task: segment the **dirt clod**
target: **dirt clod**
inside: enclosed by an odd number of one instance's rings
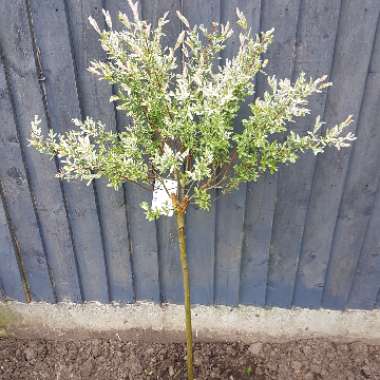
[[[263,343],[259,342],[258,342],[251,344],[248,348],[248,350],[252,355],[257,356],[261,354],[263,346]]]
[[[126,380],[185,379],[185,350],[183,344],[168,344],[128,342],[117,340],[101,340],[97,339],[73,342],[31,341],[0,338],[0,380],[7,380],[67,379],[116,380]],[[303,341],[271,344],[258,342],[248,345],[237,343],[197,343],[194,348],[194,358],[196,380],[215,379],[238,380],[264,380],[268,379],[307,380],[347,380],[380,379],[380,346],[368,345],[362,343],[338,344],[320,340]]]

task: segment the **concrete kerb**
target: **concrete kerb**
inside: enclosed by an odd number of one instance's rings
[[[127,305],[91,303],[82,304],[62,303],[57,304],[35,303],[1,302],[0,307],[0,336],[7,336],[28,339],[66,340],[96,338],[117,338],[123,340],[137,340],[167,342],[177,342],[183,340],[184,311],[181,305],[166,304],[160,305],[141,302]],[[348,310],[344,311],[324,310],[265,308],[250,306],[229,307],[225,306],[194,306],[192,310],[195,339],[199,341],[240,341],[245,343],[262,342],[280,342],[307,339],[326,339],[339,342],[359,341],[372,344],[380,344],[380,310]]]

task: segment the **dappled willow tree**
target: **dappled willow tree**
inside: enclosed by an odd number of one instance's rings
[[[305,135],[299,135],[290,128],[296,119],[309,114],[308,97],[330,86],[325,76],[312,80],[302,74],[292,84],[289,79],[278,80],[275,76],[267,77],[268,90],[249,104],[249,116],[239,121],[237,116],[243,103],[254,95],[254,78],[268,63],[262,58],[273,38],[273,30],[252,36],[244,15],[237,9],[237,26],[239,30],[239,49],[235,56],[221,63],[219,58],[233,32],[229,23],[224,25],[213,22],[210,32],[203,25],[191,27],[185,16],[176,12],[184,27],[173,47],[163,47],[161,42],[168,19],[166,13],[155,26],[139,18],[137,5],[130,0],[133,16],[132,20],[120,12],[119,18],[124,27],[122,31],[113,30],[109,12],[103,11],[108,30],[101,30],[93,18],[89,20],[100,37],[100,43],[107,56],[106,61],[92,61],[89,68],[90,72],[114,85],[117,90],[111,101],[115,102],[118,110],[125,112],[130,122],[117,132],[107,131],[102,123],[87,117],[84,121],[74,120],[75,129],[58,135],[51,130],[47,136],[42,136],[38,116],[32,123],[31,145],[39,151],[60,158],[60,170],[57,177],[67,180],[79,179],[88,182],[104,177],[115,190],[129,180],[155,192],[151,206],[146,202],[141,204],[149,220],[175,214],[177,220],[180,258],[183,278],[186,319],[188,378],[193,380],[192,345],[189,274],[186,252],[185,231],[185,215],[190,203],[195,203],[200,209],[209,210],[214,189],[229,192],[235,190],[241,182],[255,181],[265,173],[274,173],[283,164],[294,163],[304,151],[310,150],[315,154],[322,153],[329,145],[339,149],[350,145],[354,138],[352,133],[342,134],[351,121],[351,117],[321,134],[322,121],[317,117],[314,125]]]

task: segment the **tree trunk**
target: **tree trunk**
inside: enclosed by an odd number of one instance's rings
[[[188,380],[194,380],[193,367],[193,358],[192,335],[191,310],[190,291],[190,286],[189,271],[186,250],[185,227],[185,213],[182,209],[178,210],[177,208],[176,214],[180,255],[184,293],[185,314],[186,328],[187,361],[187,372]]]

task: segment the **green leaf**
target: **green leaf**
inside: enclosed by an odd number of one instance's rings
[[[128,0],[133,16],[132,21],[124,14],[118,15],[124,27],[119,31],[112,30],[112,22],[109,12],[103,11],[108,30],[101,31],[93,17],[88,20],[99,35],[100,44],[106,55],[106,59],[91,62],[88,70],[100,79],[107,81],[118,90],[109,100],[115,102],[117,109],[125,113],[128,124],[116,132],[109,131],[102,123],[88,117],[83,120],[73,120],[74,128],[60,135],[51,130],[45,135],[42,122],[37,116],[32,122],[30,145],[41,153],[60,158],[61,168],[58,177],[68,181],[80,180],[90,184],[94,179],[105,178],[109,186],[118,189],[124,182],[131,181],[153,188],[155,181],[162,183],[169,178],[179,183],[176,195],[181,204],[194,203],[202,209],[209,210],[212,201],[211,192],[218,188],[224,193],[238,188],[240,183],[257,180],[265,173],[274,174],[282,165],[296,162],[301,154],[309,150],[316,154],[322,153],[329,146],[341,149],[348,147],[356,138],[348,129],[353,119],[349,117],[329,130],[317,116],[314,128],[301,135],[293,131],[294,122],[310,114],[309,97],[323,91],[331,85],[325,76],[315,79],[309,78],[303,73],[294,81],[265,76],[268,90],[254,101],[250,100],[255,91],[253,78],[268,65],[264,56],[273,39],[273,30],[252,36],[247,19],[238,8],[236,25],[240,28],[236,54],[222,62],[220,58],[234,29],[228,21],[225,25],[213,22],[210,31],[203,25],[191,27],[187,19],[178,11],[177,16],[187,29],[180,32],[174,46],[162,46],[168,21],[165,13],[154,26],[139,18],[138,3]],[[169,205],[153,210],[146,201],[141,205],[150,221],[169,214]],[[239,117],[240,109],[249,99],[249,113],[242,121]],[[181,62],[178,61],[177,49],[181,50]]]

